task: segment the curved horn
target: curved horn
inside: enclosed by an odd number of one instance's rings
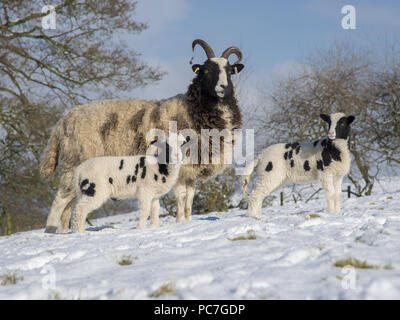
[[[238,59],[235,63],[235,64],[241,61],[242,57],[242,54],[240,50],[236,47],[229,47],[222,53],[221,57],[228,59],[228,58],[231,54],[235,54],[236,55]]]
[[[204,50],[206,54],[208,59],[215,57],[215,55],[211,47],[204,41],[200,39],[197,39],[193,41],[192,45],[192,49],[194,52],[194,49],[197,44],[201,46]]]

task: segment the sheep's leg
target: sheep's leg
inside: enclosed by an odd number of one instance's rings
[[[60,224],[60,219],[64,209],[68,206],[73,199],[74,198],[74,194],[70,192],[65,192],[65,190],[61,189],[57,192],[57,193],[56,197],[52,204],[51,210],[49,214],[47,219],[45,232],[48,233],[55,233],[57,230]]]
[[[61,224],[59,227],[58,232],[61,233],[68,233],[70,228],[70,222],[72,210],[72,207],[76,197],[74,197],[68,204],[65,208],[61,216]]]
[[[45,232],[50,233],[54,233],[58,230],[60,232],[67,232],[69,228],[69,220],[66,228],[61,222],[61,218],[64,211],[70,212],[70,206],[75,196],[73,185],[73,171],[70,171],[63,174],[60,179],[60,185],[59,190],[55,199],[52,204],[51,210],[47,219]]]
[[[154,198],[151,205],[151,222],[152,226],[157,227],[159,227],[159,221],[160,205],[159,200],[158,198]]]
[[[192,184],[187,184],[186,187],[186,193],[185,212],[185,216],[186,220],[191,220],[192,206],[195,193],[195,187],[194,183]]]
[[[333,181],[334,185],[335,193],[335,200],[334,209],[336,213],[340,211],[340,204],[342,196],[342,192],[341,187],[342,189],[342,184],[343,176],[335,176]]]
[[[71,226],[72,232],[85,232],[85,225],[87,216],[93,211],[101,207],[106,200],[96,197],[98,198],[88,197],[84,195],[77,199],[73,209],[71,221]]]
[[[184,212],[185,208],[186,194],[186,186],[183,184],[179,184],[179,181],[173,188],[177,203],[177,211],[176,222],[180,222],[185,220]]]
[[[327,203],[327,212],[330,213],[334,213],[335,211],[335,201],[336,195],[335,188],[333,180],[333,176],[329,175],[331,176],[325,176],[321,182],[322,185],[325,191]]]
[[[143,229],[146,227],[146,223],[149,216],[150,216],[150,212],[152,208],[152,203],[153,199],[149,198],[149,196],[143,194],[138,196],[139,202],[140,212],[139,221],[137,227],[137,229]]]

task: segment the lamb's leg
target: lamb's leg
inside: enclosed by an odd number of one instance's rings
[[[137,227],[137,229],[143,229],[146,227],[146,223],[149,216],[150,216],[150,212],[152,207],[152,200],[154,200],[147,195],[143,193],[139,194],[138,196],[140,213],[139,220]]]
[[[73,199],[74,198],[74,194],[70,192],[66,192],[65,190],[61,189],[57,192],[57,193],[56,197],[52,204],[51,210],[47,219],[45,232],[48,233],[55,233],[57,230],[60,224],[60,218],[63,211]]]
[[[180,222],[185,220],[184,212],[185,208],[186,196],[186,187],[185,185],[178,182],[173,188],[177,203],[177,211],[176,222]]]
[[[324,176],[322,180],[321,179],[321,183],[325,191],[327,203],[327,212],[330,213],[334,213],[335,211],[335,195],[336,195],[333,181],[333,177],[334,176],[330,175],[328,176]]]
[[[160,205],[159,200],[158,198],[154,198],[151,205],[151,222],[152,226],[157,227],[159,227],[159,219]]]
[[[186,220],[191,220],[192,206],[195,193],[195,186],[194,182],[190,184],[187,184],[186,187],[186,193],[185,212],[185,216]]]
[[[262,205],[262,203],[264,199],[269,193],[270,192],[266,192],[265,187],[263,183],[258,182],[254,189],[252,190],[249,201],[248,212],[248,216],[251,217],[256,217],[257,215],[261,215]]]
[[[85,225],[87,216],[93,211],[101,207],[104,203],[106,199],[103,199],[99,197],[89,197],[84,195],[77,199],[75,205],[73,206],[73,210],[71,220],[71,226],[72,232],[85,232]]]
[[[333,181],[334,185],[335,195],[335,200],[334,209],[336,213],[340,211],[340,203],[342,196],[342,184],[343,176],[335,176]]]
[[[285,180],[282,180],[280,176],[273,177],[268,178],[270,179],[265,179],[265,177],[260,177],[255,187],[252,191],[249,201],[248,212],[248,217],[255,217],[261,214],[262,208],[262,203],[266,196],[267,196],[281,187],[285,184]]]

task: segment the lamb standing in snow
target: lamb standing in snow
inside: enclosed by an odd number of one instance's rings
[[[77,199],[73,209],[71,225],[73,232],[84,232],[86,218],[90,212],[100,207],[108,200],[112,198],[123,199],[137,198],[139,200],[140,214],[138,229],[143,229],[151,211],[151,221],[153,226],[159,226],[159,197],[170,191],[177,181],[183,157],[181,147],[186,141],[181,134],[171,133],[165,143],[165,160],[161,154],[157,157],[148,155],[95,157],[84,162],[77,167],[74,174],[74,182]]]
[[[248,215],[251,217],[261,213],[261,208],[263,199],[272,192],[289,183],[304,183],[318,181],[321,183],[325,191],[328,205],[328,213],[334,213],[340,210],[341,189],[342,179],[349,172],[351,159],[348,144],[348,139],[350,131],[350,124],[354,121],[355,117],[351,115],[347,117],[342,113],[334,113],[330,115],[321,114],[320,117],[329,124],[328,138],[322,139],[307,143],[301,143],[275,144],[265,149],[262,153],[247,169],[247,176],[244,177],[244,195],[247,196],[247,189],[250,179],[251,174],[256,167],[258,179],[257,184],[251,194],[249,204]]]

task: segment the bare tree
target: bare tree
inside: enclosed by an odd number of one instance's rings
[[[40,156],[48,137],[49,131],[64,110],[76,104],[100,98],[111,98],[133,89],[161,79],[163,73],[152,68],[140,60],[140,55],[122,40],[129,34],[138,34],[147,28],[146,24],[137,21],[134,16],[136,3],[128,0],[56,0],[51,2],[55,10],[56,29],[46,29],[42,28],[42,19],[48,18],[52,11],[41,9],[49,3],[43,0],[0,0],[0,207],[15,220],[24,215],[37,216],[37,221],[43,223],[44,217],[39,215],[51,200],[49,187],[40,182],[37,169]]]

